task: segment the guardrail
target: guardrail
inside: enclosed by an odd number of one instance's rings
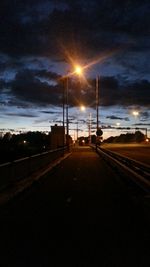
[[[66,152],[66,146],[65,148],[55,149],[57,150],[52,150],[39,154],[34,155],[29,157],[24,158],[3,164],[0,165],[0,189],[1,189],[14,182],[25,178],[28,177],[35,172],[46,166],[55,160],[59,158],[64,155],[65,150]]]
[[[97,146],[96,150],[102,157],[112,165],[116,167],[119,171],[123,173],[130,179],[140,187],[144,191],[149,193],[150,191],[150,166],[148,165],[132,159],[119,154],[120,153],[113,152],[109,150]],[[91,147],[95,148],[94,146]]]
[[[130,168],[135,172],[141,175],[146,179],[150,180],[150,166],[146,164],[140,162],[136,160],[130,158],[126,156],[124,156],[116,152],[113,152],[107,149],[99,148],[100,150],[105,152],[114,158],[118,160]]]

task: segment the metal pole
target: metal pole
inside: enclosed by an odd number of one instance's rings
[[[99,76],[97,76],[96,79],[96,120],[97,128],[96,126],[98,132],[99,124]],[[99,137],[96,137],[96,152],[97,150],[97,144],[98,146],[97,142],[97,138]]]
[[[91,112],[89,115],[89,144],[91,144]]]
[[[96,115],[97,119],[97,131],[99,127],[99,76],[97,76],[96,79],[96,111],[97,117]]]
[[[69,151],[69,127],[68,112],[68,76],[66,76],[66,124],[67,132],[66,136],[67,140],[66,139],[67,142],[67,146]]]
[[[147,128],[145,128],[145,134],[146,140],[148,136],[147,135]]]
[[[64,153],[65,139],[65,85],[63,80],[63,153]]]
[[[77,122],[77,146],[78,144],[78,120]]]

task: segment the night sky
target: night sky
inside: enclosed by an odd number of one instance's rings
[[[87,123],[91,114],[93,131],[94,131],[96,114],[95,107],[95,77],[100,76],[100,107],[99,111],[100,119],[100,125],[104,127],[104,137],[120,134],[113,129],[119,122],[120,127],[143,127],[150,128],[150,44],[150,4],[149,0],[95,0],[77,1],[70,0],[66,1],[30,0],[0,0],[0,111],[0,132],[13,130],[18,131],[48,131],[51,125],[57,124],[62,126],[62,118],[63,78],[68,72],[72,72],[76,63],[84,67],[84,77],[70,76],[69,81],[69,122],[70,132],[74,137],[77,120],[80,130],[87,130]],[[87,107],[85,112],[81,112],[79,107],[82,103]],[[139,115],[136,119],[132,113],[135,109],[139,111]],[[112,129],[107,129],[110,125]]]

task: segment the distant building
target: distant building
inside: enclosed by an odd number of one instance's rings
[[[4,133],[2,132],[0,132],[0,139],[2,139],[4,135]]]
[[[63,126],[59,126],[56,124],[53,126],[51,126],[51,149],[56,149],[62,147],[63,147],[66,142],[65,137],[65,128]]]

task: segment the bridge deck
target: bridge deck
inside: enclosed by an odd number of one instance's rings
[[[131,194],[126,186],[119,182],[120,177],[93,150],[87,147],[74,148],[72,155],[62,162],[42,179],[16,199],[2,208],[0,212],[1,218],[1,242],[2,246],[1,251],[2,255],[1,259],[5,264],[5,266],[109,266],[142,266],[149,266],[149,223],[142,208],[144,207],[139,203],[137,196]]]

